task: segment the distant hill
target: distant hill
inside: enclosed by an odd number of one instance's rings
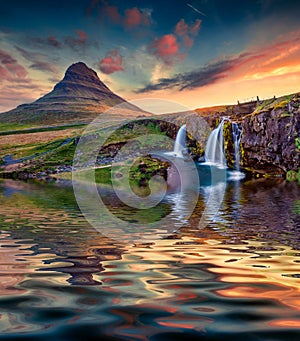
[[[56,84],[52,91],[32,103],[20,105],[16,108],[4,113],[0,113],[0,122],[5,123],[22,123],[45,124],[75,123],[80,122],[88,123],[100,114],[104,112],[115,105],[122,104],[122,110],[118,110],[117,115],[124,117],[132,118],[143,115],[150,115],[139,108],[127,102],[122,98],[111,91],[99,78],[95,71],[82,62],[78,62],[70,66],[67,70],[64,77],[60,82]]]

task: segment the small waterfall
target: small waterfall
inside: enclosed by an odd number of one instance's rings
[[[185,149],[186,149],[186,125],[184,124],[179,130],[177,134],[174,146],[173,155],[179,157],[183,157],[182,151]]]
[[[234,145],[235,163],[235,169],[238,171],[240,171],[240,143],[242,134],[242,130],[237,123],[232,123],[232,133]]]
[[[223,128],[225,120],[224,117],[218,127],[211,132],[208,139],[205,151],[205,162],[207,163],[225,168],[227,167],[226,158],[224,152],[224,145]]]

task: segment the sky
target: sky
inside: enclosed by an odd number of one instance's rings
[[[113,91],[127,100],[140,100],[146,98],[164,99],[177,102],[191,109],[247,101],[258,97],[266,98],[300,91],[300,1],[296,0],[162,0],[74,0],[70,1],[54,0],[33,1],[29,0],[0,0],[0,112],[13,108],[20,104],[31,102],[50,91],[63,76],[67,67],[76,62],[82,61],[95,70],[102,81]]]

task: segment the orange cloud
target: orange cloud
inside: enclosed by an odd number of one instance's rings
[[[122,19],[122,18],[119,12],[117,7],[115,6],[106,5],[104,9],[104,12],[107,17],[114,23],[116,24],[121,23]]]
[[[177,24],[175,28],[175,32],[178,36],[182,36],[187,34],[188,32],[189,27],[188,24],[186,24],[184,19],[181,19]]]
[[[105,0],[102,0],[103,7],[101,10],[101,18],[108,20],[117,25],[121,25],[126,29],[131,29],[135,28],[139,26],[146,26],[150,25],[151,20],[150,19],[151,13],[146,10],[142,10],[137,7],[134,7],[125,9],[124,13],[120,13],[119,8],[113,5],[109,5]],[[90,6],[87,10],[87,13],[90,15],[97,6],[99,2],[98,0],[93,0]]]
[[[141,12],[137,7],[133,7],[133,8],[125,10],[124,25],[126,28],[130,29],[140,25],[149,25],[150,23],[148,16]]]
[[[121,54],[120,56],[117,49],[114,50],[109,52],[108,52],[104,58],[99,62],[99,70],[104,73],[107,74],[111,74],[115,72],[121,71],[125,71],[122,65],[123,61]]]
[[[13,80],[15,78],[25,78],[28,74],[25,68],[17,62],[17,60],[12,57],[9,53],[3,50],[0,50],[0,64],[1,70],[0,68],[1,75],[1,79]]]
[[[282,40],[277,41],[263,48],[250,49],[246,52],[236,55],[229,56],[222,59],[213,61],[192,71],[173,75],[172,77],[160,79],[155,83],[148,84],[143,88],[138,90],[139,93],[162,90],[166,89],[189,90],[209,86],[213,84],[221,82],[236,81],[259,79],[276,76],[283,76],[291,73],[295,73],[299,72],[300,66],[300,30],[297,35],[294,33]],[[167,43],[163,40],[158,40],[155,53],[167,62],[173,54],[178,53],[179,45],[174,35],[173,37],[173,45]],[[174,45],[176,40],[176,49],[170,47]],[[187,40],[185,44],[191,44],[191,41]]]
[[[182,56],[179,52],[179,45],[176,36],[173,34],[166,34],[160,38],[156,38],[151,45],[151,51],[152,49],[154,55],[165,63],[165,64],[170,65],[179,60],[183,57]]]
[[[201,24],[201,20],[197,19],[195,23],[190,25],[186,23],[184,19],[181,19],[176,25],[175,30],[175,34],[180,38],[182,42],[184,47],[189,48],[193,47],[195,37],[198,35],[200,28]]]

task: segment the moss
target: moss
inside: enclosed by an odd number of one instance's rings
[[[227,165],[230,167],[234,167],[235,162],[234,155],[234,144],[232,134],[232,126],[231,122],[225,122],[224,125],[223,129],[224,143],[224,149],[227,162]]]
[[[280,116],[281,118],[290,117],[293,115],[288,112],[289,111],[284,111]]]
[[[295,144],[297,149],[300,151],[300,139],[298,136],[295,140]]]
[[[136,183],[143,186],[143,185],[147,185],[148,181],[155,175],[160,175],[164,177],[166,180],[167,176],[166,169],[168,168],[169,164],[166,162],[164,162],[154,158],[153,158],[149,157],[143,157],[138,159],[133,165],[130,170],[129,177],[129,178],[132,183]]]
[[[274,109],[274,110],[278,109],[282,109],[286,107],[288,103],[292,100],[295,95],[294,94],[290,94],[292,95],[283,96],[276,99],[274,98],[265,100],[261,102],[260,101],[252,114],[252,115],[256,115],[262,112],[270,111]],[[288,113],[288,111],[285,112]]]
[[[299,178],[299,171],[297,174],[297,172],[293,170],[289,170],[286,174],[286,180],[289,181],[297,181]]]

